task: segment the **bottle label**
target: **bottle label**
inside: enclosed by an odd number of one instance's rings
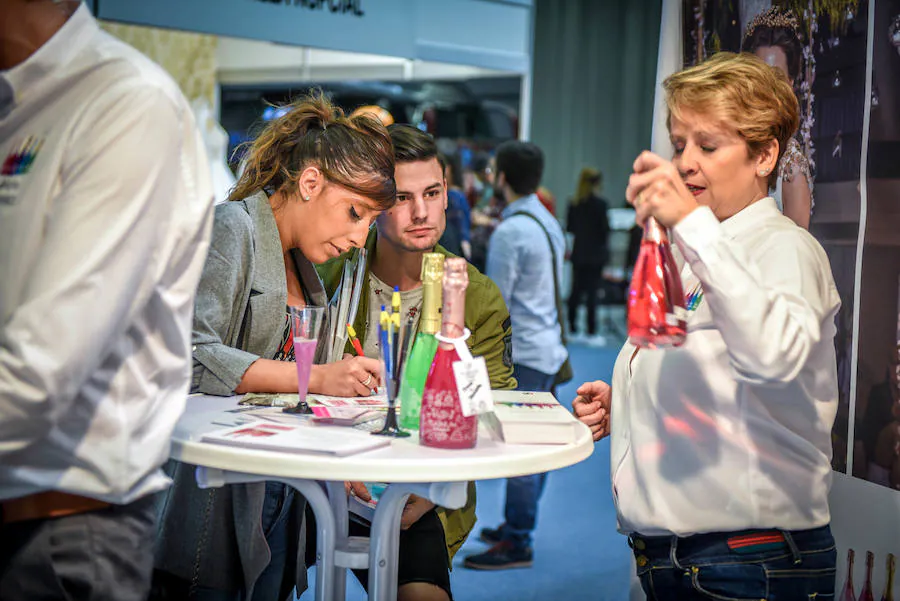
[[[484,357],[472,357],[465,341],[470,337],[470,331],[466,328],[461,336],[457,338],[449,338],[442,335],[436,335],[435,338],[441,342],[453,345],[460,360],[453,362],[452,366],[461,407],[461,411],[464,417],[470,417],[474,415],[493,411],[493,397],[491,391],[489,375]]]
[[[457,361],[452,364],[458,390],[462,414],[467,417],[493,411],[493,400],[486,363],[483,357],[477,357],[473,359]]]
[[[687,318],[686,310],[680,307],[676,306],[673,313],[665,313],[665,321],[667,326],[678,327],[683,325]]]

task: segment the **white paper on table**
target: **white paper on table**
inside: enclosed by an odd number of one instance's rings
[[[365,408],[388,408],[388,400],[383,388],[380,388],[378,393],[370,396],[362,397],[342,397],[317,394],[307,394],[307,402],[312,402],[329,407],[342,407]]]
[[[320,454],[336,456],[346,456],[390,445],[391,438],[372,436],[365,432],[359,432],[352,429],[332,427],[315,427],[308,425],[293,425],[260,421],[255,421],[240,426],[216,430],[203,435],[202,440],[206,442],[252,449],[307,454]]]

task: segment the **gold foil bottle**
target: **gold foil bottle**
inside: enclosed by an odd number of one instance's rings
[[[423,285],[423,301],[417,336],[404,365],[399,394],[400,402],[400,427],[409,430],[418,430],[422,398],[426,379],[437,349],[437,341],[434,335],[439,331],[441,323],[442,286],[444,271],[444,255],[437,253],[424,253],[421,274]],[[408,331],[407,336],[413,334]]]
[[[423,257],[421,277],[423,284],[423,303],[419,326],[419,331],[434,335],[440,330],[441,323],[442,290],[444,271],[444,255],[437,253],[425,253]]]

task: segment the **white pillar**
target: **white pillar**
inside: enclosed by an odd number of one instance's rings
[[[667,158],[671,156],[671,145],[666,125],[667,111],[662,86],[664,79],[683,68],[683,53],[682,22],[682,0],[663,0],[661,17],[656,84],[651,141],[651,151]]]

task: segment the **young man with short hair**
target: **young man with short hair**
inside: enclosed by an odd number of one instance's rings
[[[447,189],[443,168],[432,136],[410,126],[394,124],[388,128],[395,149],[397,196],[396,206],[380,215],[366,245],[369,261],[354,326],[367,356],[377,356],[377,325],[382,305],[389,307],[394,286],[400,288],[402,316],[412,315],[416,326],[423,297],[421,266],[425,252],[436,252],[453,256],[437,244],[444,231]],[[453,557],[475,524],[475,488],[470,484],[468,504],[460,510],[437,508],[427,499],[412,497],[402,519],[399,570],[399,600],[451,599],[449,569]],[[493,389],[515,389],[511,356],[512,335],[508,310],[496,285],[470,264],[468,268],[469,283],[466,294],[465,326],[472,332],[467,344],[474,355],[482,355],[486,361]],[[335,293],[345,262],[353,256],[349,253],[322,266],[320,271],[329,295]],[[354,490],[366,497],[365,487],[355,486]]]

